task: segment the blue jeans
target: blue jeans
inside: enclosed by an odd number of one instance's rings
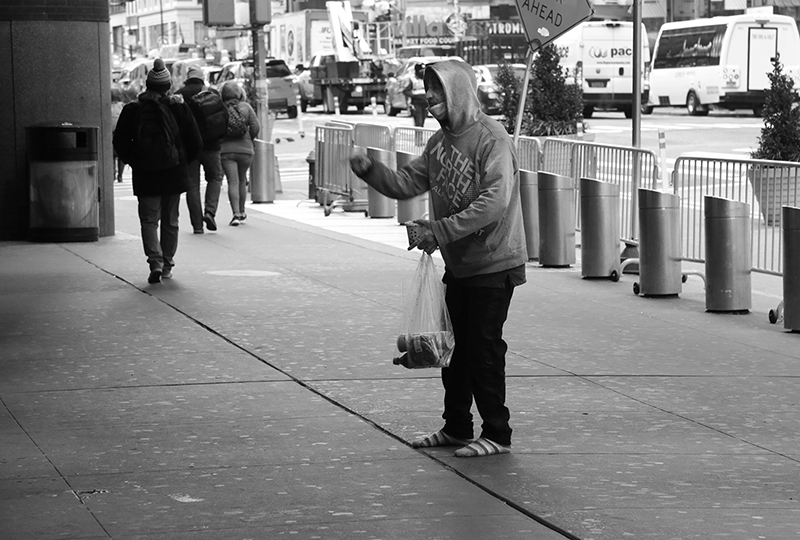
[[[174,264],[174,257],[178,244],[179,212],[180,194],[146,197],[138,196],[138,211],[141,227],[141,232],[144,250],[151,271],[158,269],[172,268]],[[159,237],[159,222],[160,226],[160,240]]]
[[[508,346],[502,337],[503,326],[506,320],[514,288],[509,284],[502,288],[470,287],[449,283],[446,290],[446,302],[454,331],[455,347],[449,367],[442,369],[442,379],[445,391],[444,406],[445,433],[453,437],[464,439],[473,439],[473,419],[470,409],[474,400],[482,420],[482,436],[504,446],[511,445],[510,413],[505,404],[506,393],[505,378],[505,354]]]
[[[233,216],[241,216],[245,214],[245,205],[247,198],[247,187],[246,176],[253,159],[253,155],[241,153],[226,153],[222,155],[222,165],[228,184],[228,194]]]
[[[198,159],[188,164],[188,172],[191,186],[186,195],[186,200],[192,227],[196,230],[202,230],[204,213],[215,216],[217,211],[223,175],[219,150],[203,150]],[[202,165],[207,184],[205,195],[205,205],[201,205],[200,184],[200,169]]]

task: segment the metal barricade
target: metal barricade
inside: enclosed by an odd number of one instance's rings
[[[389,151],[393,151],[393,139],[392,128],[389,126],[365,123],[357,123],[354,127],[354,144],[361,147],[368,148],[370,147]]]
[[[437,130],[415,127],[396,127],[394,130],[394,150],[397,152],[404,152],[412,154],[420,155],[424,149],[429,139]]]
[[[539,171],[541,167],[542,155],[542,151],[540,143],[536,138],[524,136],[519,136],[517,144],[517,152],[519,169],[535,172]]]
[[[353,149],[353,129],[349,127],[325,125],[315,127],[315,152],[316,156],[315,173],[317,200],[323,206],[327,217],[335,206],[344,206],[346,210],[359,210],[359,207],[366,207],[366,199],[360,200],[355,197],[365,194],[357,192],[354,188],[352,180],[354,176],[350,168],[349,159]]]
[[[571,174],[577,185],[581,178],[586,177],[618,185],[620,189],[620,240],[636,243],[638,239],[638,188],[656,189],[658,184],[657,158],[654,152],[638,148],[608,145],[577,141],[571,148]],[[580,231],[580,215],[578,211],[576,227]],[[576,207],[580,201],[580,193],[576,193]]]
[[[658,161],[654,152],[633,147],[606,145],[571,139],[546,138],[542,146],[539,170],[571,177],[577,184],[582,176],[620,185],[620,238],[627,246],[621,255],[623,259],[636,256],[639,239],[639,218],[637,189],[641,188],[656,189],[659,181]],[[576,224],[576,230],[580,230],[580,193],[577,189],[574,197]]]
[[[684,260],[704,263],[706,258],[704,239],[703,196],[707,195],[726,198],[750,205],[750,231],[753,271],[781,276],[783,234],[780,223],[781,206],[797,206],[800,202],[800,163],[744,159],[725,155],[703,154],[684,154],[677,159],[673,171],[674,192],[681,197],[681,234],[682,256]]]
[[[572,176],[572,148],[577,141],[568,139],[546,138],[542,147],[539,170],[559,175],[568,176]]]

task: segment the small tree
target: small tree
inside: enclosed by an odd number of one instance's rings
[[[770,82],[770,88],[767,92],[763,113],[764,126],[758,139],[758,148],[751,153],[751,157],[755,159],[800,162],[800,110],[797,105],[798,97],[792,78],[783,73],[783,67],[779,60],[779,53],[772,60],[773,70],[768,75]]]
[[[530,136],[554,136],[574,134],[579,121],[585,129],[582,116],[583,106],[582,90],[578,84],[568,84],[556,47],[551,43],[537,51],[532,67],[520,134]],[[503,66],[498,75],[498,82],[505,92],[502,122],[510,133],[515,129],[516,119],[522,85],[508,66]]]
[[[515,127],[516,117],[522,84],[523,81],[518,78],[510,65],[506,62],[500,62],[496,80],[503,93],[503,99],[501,109],[501,122],[509,133],[513,133]]]

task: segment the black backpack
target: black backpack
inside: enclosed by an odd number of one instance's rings
[[[142,169],[151,171],[168,169],[177,166],[180,162],[180,151],[178,147],[179,130],[176,122],[167,105],[161,102],[150,99],[143,99],[139,103],[136,134],[135,138],[137,163]]]
[[[228,112],[219,94],[211,90],[204,90],[192,96],[191,100],[201,134],[204,141],[214,140],[225,136],[227,132],[228,120]]]

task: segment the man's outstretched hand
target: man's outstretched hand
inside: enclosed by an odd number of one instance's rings
[[[366,174],[372,165],[372,161],[370,157],[366,155],[362,154],[352,154],[350,157],[350,164],[351,168],[356,175],[360,177]]]

